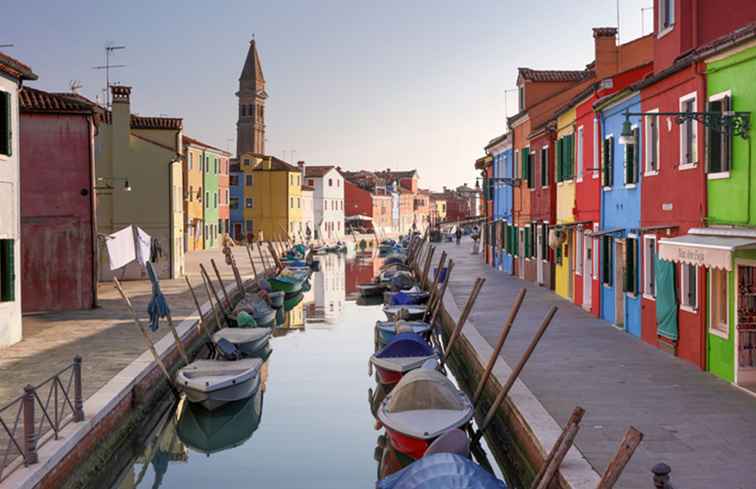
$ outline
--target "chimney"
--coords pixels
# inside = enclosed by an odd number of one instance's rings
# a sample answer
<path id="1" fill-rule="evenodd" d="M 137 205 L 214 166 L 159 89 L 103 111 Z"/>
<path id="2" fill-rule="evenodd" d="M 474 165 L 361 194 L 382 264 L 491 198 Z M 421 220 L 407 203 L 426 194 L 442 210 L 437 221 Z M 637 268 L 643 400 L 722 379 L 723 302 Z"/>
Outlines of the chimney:
<path id="1" fill-rule="evenodd" d="M 130 118 L 130 99 L 131 87 L 125 86 L 111 86 L 112 102 L 112 131 L 111 135 L 112 141 L 111 145 L 112 151 L 112 163 L 114 172 L 117 172 L 118 164 L 127 162 L 127 154 L 129 150 Z"/>
<path id="2" fill-rule="evenodd" d="M 619 68 L 619 49 L 616 42 L 617 28 L 613 27 L 601 27 L 593 29 L 595 52 L 595 69 L 596 77 L 599 81 L 615 74 Z"/>
<path id="3" fill-rule="evenodd" d="M 272 157 L 269 156 L 263 160 L 262 165 L 262 169 L 267 170 L 271 170 L 272 166 Z"/>
<path id="4" fill-rule="evenodd" d="M 302 160 L 301 160 L 297 162 L 297 165 L 301 174 L 303 179 L 304 179 L 305 175 L 305 162 Z"/>

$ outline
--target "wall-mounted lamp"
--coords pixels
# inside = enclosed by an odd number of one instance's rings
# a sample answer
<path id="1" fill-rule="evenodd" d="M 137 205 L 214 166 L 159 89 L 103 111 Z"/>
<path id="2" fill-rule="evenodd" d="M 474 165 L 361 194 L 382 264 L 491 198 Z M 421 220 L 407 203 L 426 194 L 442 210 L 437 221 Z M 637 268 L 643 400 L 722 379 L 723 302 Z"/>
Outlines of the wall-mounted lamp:
<path id="1" fill-rule="evenodd" d="M 619 140 L 620 144 L 636 144 L 635 137 L 632 130 L 630 119 L 631 116 L 651 117 L 668 116 L 674 117 L 677 123 L 681 124 L 687 121 L 697 121 L 709 128 L 721 133 L 728 132 L 739 136 L 743 139 L 749 139 L 750 121 L 750 112 L 735 112 L 731 111 L 717 112 L 634 112 L 624 111 L 625 118 Z"/>

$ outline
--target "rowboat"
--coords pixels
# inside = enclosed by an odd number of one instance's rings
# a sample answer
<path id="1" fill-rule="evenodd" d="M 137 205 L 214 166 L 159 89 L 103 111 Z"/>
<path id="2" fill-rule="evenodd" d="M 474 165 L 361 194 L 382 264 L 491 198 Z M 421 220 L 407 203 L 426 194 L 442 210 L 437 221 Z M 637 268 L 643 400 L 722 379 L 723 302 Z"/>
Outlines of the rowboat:
<path id="1" fill-rule="evenodd" d="M 198 404 L 185 403 L 177 425 L 177 435 L 184 445 L 198 452 L 208 455 L 233 448 L 241 445 L 251 437 L 258 427 L 261 419 L 263 402 L 263 394 L 262 389 L 258 389 L 256 393 L 249 398 L 229 403 L 213 411 L 208 411 Z"/>
<path id="2" fill-rule="evenodd" d="M 399 321 L 377 321 L 375 325 L 376 335 L 379 349 L 383 347 L 399 334 L 404 333 L 413 333 L 423 338 L 428 341 L 432 327 L 428 322 L 420 321 L 407 321 L 401 320 Z"/>
<path id="3" fill-rule="evenodd" d="M 417 287 L 413 287 L 413 288 L 396 292 L 386 292 L 384 295 L 385 302 L 389 305 L 414 305 L 423 304 L 428 301 L 430 294 L 427 292 Z"/>
<path id="4" fill-rule="evenodd" d="M 406 373 L 419 368 L 431 360 L 434 364 L 437 359 L 437 354 L 429 344 L 421 337 L 412 333 L 399 333 L 389 343 L 370 358 L 370 364 L 376 368 L 377 379 L 380 384 L 395 385 Z"/>
<path id="5" fill-rule="evenodd" d="M 260 387 L 260 371 L 263 361 L 258 358 L 247 358 L 232 361 L 208 359 L 197 360 L 179 370 L 176 376 L 176 387 L 183 392 L 189 402 L 200 404 L 209 411 L 231 402 L 251 397 Z"/>
<path id="6" fill-rule="evenodd" d="M 244 357 L 257 357 L 265 349 L 272 334 L 272 329 L 267 327 L 258 327 L 256 328 L 223 328 L 214 333 L 212 337 L 214 343 L 218 343 L 222 338 L 234 345 Z"/>
<path id="7" fill-rule="evenodd" d="M 378 282 L 371 283 L 361 284 L 356 285 L 361 297 L 380 297 L 387 288 L 386 284 Z"/>
<path id="8" fill-rule="evenodd" d="M 391 392 L 386 397 L 378 410 L 377 417 L 386 429 L 391 444 L 394 449 L 415 459 L 421 458 L 433 441 L 447 431 L 464 426 L 471 420 L 474 412 L 473 406 L 467 396 L 456 388 L 448 378 L 435 369 L 427 368 L 419 368 L 404 375 Z"/>
<path id="9" fill-rule="evenodd" d="M 400 318 L 408 320 L 419 320 L 423 318 L 427 311 L 427 305 L 384 305 L 383 310 L 389 320 L 396 320 Z"/>
<path id="10" fill-rule="evenodd" d="M 234 307 L 234 312 L 237 313 L 241 311 L 245 311 L 251 314 L 260 327 L 269 327 L 272 323 L 275 317 L 275 310 L 262 298 L 256 294 L 248 294 Z"/>
<path id="11" fill-rule="evenodd" d="M 287 295 L 294 295 L 300 292 L 303 281 L 291 277 L 280 275 L 279 276 L 266 279 L 268 282 L 272 291 L 279 291 L 283 292 Z"/>
<path id="12" fill-rule="evenodd" d="M 399 471 L 380 480 L 376 485 L 376 489 L 507 489 L 507 484 L 503 481 L 498 479 L 482 467 L 466 457 L 453 453 L 442 452 L 425 456 Z"/>
<path id="13" fill-rule="evenodd" d="M 304 293 L 300 293 L 295 296 L 285 299 L 283 306 L 284 311 L 289 311 L 301 303 L 304 297 Z"/>

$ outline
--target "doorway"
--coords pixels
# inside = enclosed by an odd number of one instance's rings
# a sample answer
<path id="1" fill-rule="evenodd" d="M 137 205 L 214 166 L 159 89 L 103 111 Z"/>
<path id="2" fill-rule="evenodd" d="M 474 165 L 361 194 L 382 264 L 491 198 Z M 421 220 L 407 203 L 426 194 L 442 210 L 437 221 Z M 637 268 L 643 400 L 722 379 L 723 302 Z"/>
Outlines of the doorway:
<path id="1" fill-rule="evenodd" d="M 615 302 L 615 326 L 622 328 L 624 328 L 624 293 L 622 285 L 624 280 L 625 262 L 625 247 L 626 245 L 625 240 L 615 239 L 616 246 L 615 249 L 615 275 L 614 280 Z"/>
<path id="2" fill-rule="evenodd" d="M 544 285 L 544 280 L 543 243 L 545 238 L 543 235 L 544 230 L 544 226 L 540 225 L 536 225 L 537 245 L 536 255 L 537 269 L 537 280 L 539 285 Z"/>
<path id="3" fill-rule="evenodd" d="M 520 279 L 525 279 L 525 228 L 520 228 L 518 231 L 519 235 L 518 246 L 519 261 L 518 274 Z"/>
<path id="4" fill-rule="evenodd" d="M 565 249 L 563 259 L 567 260 L 567 295 L 570 300 L 574 300 L 574 268 L 575 264 L 574 259 L 574 240 L 575 234 L 572 229 L 568 229 Z"/>
<path id="5" fill-rule="evenodd" d="M 583 309 L 590 311 L 592 307 L 593 258 L 593 239 L 584 234 L 583 240 L 584 246 L 583 275 Z M 585 233 L 585 231 L 580 231 L 578 232 Z M 578 252 L 582 252 L 580 249 Z"/>
<path id="6" fill-rule="evenodd" d="M 735 307 L 736 321 L 735 326 L 736 336 L 735 353 L 736 375 L 736 384 L 749 390 L 756 392 L 756 262 L 743 260 L 737 260 L 736 277 L 736 303 Z"/>

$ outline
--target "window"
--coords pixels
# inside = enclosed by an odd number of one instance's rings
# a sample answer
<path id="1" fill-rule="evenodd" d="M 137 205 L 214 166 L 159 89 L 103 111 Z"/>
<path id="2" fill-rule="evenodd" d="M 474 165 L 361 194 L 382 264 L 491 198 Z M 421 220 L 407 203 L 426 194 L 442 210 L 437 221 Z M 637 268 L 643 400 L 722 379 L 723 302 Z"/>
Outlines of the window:
<path id="1" fill-rule="evenodd" d="M 588 248 L 586 256 L 592 258 L 592 269 L 591 271 L 593 279 L 597 279 L 599 275 L 599 259 L 596 259 L 595 255 L 599 248 L 599 239 L 592 239 L 592 246 Z M 589 255 L 593 252 L 593 256 Z"/>
<path id="2" fill-rule="evenodd" d="M 0 155 L 12 156 L 13 141 L 12 126 L 12 104 L 11 93 L 4 91 L 0 91 Z"/>
<path id="3" fill-rule="evenodd" d="M 645 117 L 645 158 L 646 160 L 645 175 L 654 175 L 658 173 L 659 167 L 659 139 L 658 116 L 652 115 Z M 650 113 L 658 113 L 658 109 L 647 111 Z"/>
<path id="4" fill-rule="evenodd" d="M 239 180 L 238 175 L 231 175 L 229 178 L 229 185 L 233 187 L 234 186 L 238 186 L 239 184 Z"/>
<path id="5" fill-rule="evenodd" d="M 297 208 L 301 208 L 301 198 L 298 197 L 297 200 Z"/>
<path id="6" fill-rule="evenodd" d="M 637 267 L 638 261 L 637 238 L 627 237 L 625 245 L 625 263 L 624 278 L 623 291 L 634 296 L 638 292 L 637 279 Z"/>
<path id="7" fill-rule="evenodd" d="M 728 302 L 727 298 L 728 294 L 728 280 L 726 271 L 719 269 L 710 269 L 710 302 L 711 306 L 710 317 L 710 328 L 714 333 L 727 338 L 729 334 Z"/>
<path id="8" fill-rule="evenodd" d="M 614 162 L 614 151 L 613 136 L 609 135 L 604 139 L 603 158 L 603 163 L 602 167 L 603 171 L 603 187 L 611 187 L 613 184 Z"/>
<path id="9" fill-rule="evenodd" d="M 331 187 L 333 182 L 332 183 L 332 179 L 329 178 L 328 181 L 328 186 Z"/>
<path id="10" fill-rule="evenodd" d="M 218 198 L 218 192 L 214 192 L 214 208 L 216 208 L 218 207 L 218 203 L 219 199 Z"/>
<path id="11" fill-rule="evenodd" d="M 656 236 L 644 236 L 643 277 L 644 284 L 643 291 L 644 295 L 648 298 L 655 298 L 655 272 L 656 250 Z"/>
<path id="12" fill-rule="evenodd" d="M 245 223 L 246 229 L 246 230 L 248 233 L 252 233 L 253 231 L 253 221 L 251 220 L 246 220 L 246 225 Z"/>
<path id="13" fill-rule="evenodd" d="M 541 257 L 544 262 L 549 262 L 549 252 L 548 239 L 549 227 L 547 223 L 543 223 L 541 226 L 541 237 L 542 235 L 541 244 Z"/>
<path id="14" fill-rule="evenodd" d="M 230 200 L 230 206 L 229 204 L 230 209 L 231 209 L 235 210 L 239 208 L 239 198 L 237 197 L 231 197 Z"/>
<path id="15" fill-rule="evenodd" d="M 214 174 L 218 174 L 219 170 L 218 159 L 216 158 L 214 158 Z"/>
<path id="16" fill-rule="evenodd" d="M 253 208 L 253 198 L 246 198 L 245 201 L 245 207 L 248 208 Z"/>
<path id="17" fill-rule="evenodd" d="M 226 189 L 225 192 L 225 197 L 224 204 L 228 204 L 230 200 L 230 193 L 229 189 Z"/>
<path id="18" fill-rule="evenodd" d="M 576 172 L 575 176 L 577 181 L 582 181 L 583 175 L 583 171 L 584 163 L 583 165 L 584 145 L 584 129 L 581 125 L 577 130 L 577 141 L 576 168 Z"/>
<path id="19" fill-rule="evenodd" d="M 626 185 L 632 185 L 638 183 L 638 158 L 637 143 L 639 134 L 639 130 L 637 126 L 633 126 L 632 131 L 633 139 L 636 143 L 625 145 L 624 166 L 624 180 Z"/>
<path id="20" fill-rule="evenodd" d="M 246 166 L 249 166 L 250 164 L 250 159 L 246 158 L 243 160 L 243 164 Z"/>
<path id="21" fill-rule="evenodd" d="M 715 178 L 718 176 L 726 176 L 731 169 L 732 165 L 732 130 L 727 130 L 720 132 L 710 127 L 706 129 L 706 170 L 710 178 Z M 724 113 L 732 110 L 732 106 L 730 92 L 713 95 L 709 100 L 707 111 L 711 112 Z"/>
<path id="22" fill-rule="evenodd" d="M 314 187 L 314 183 L 313 179 L 308 179 L 308 185 L 312 187 Z"/>
<path id="23" fill-rule="evenodd" d="M 10 302 L 15 301 L 15 284 L 16 280 L 15 269 L 15 244 L 13 239 L 2 239 L 0 242 L 0 302 Z"/>
<path id="24" fill-rule="evenodd" d="M 542 187 L 548 187 L 548 146 L 543 146 L 540 153 L 540 171 L 541 177 L 540 179 Z"/>
<path id="25" fill-rule="evenodd" d="M 572 179 L 573 175 L 573 146 L 574 136 L 572 135 L 561 137 L 557 142 L 556 182 L 560 182 Z"/>
<path id="26" fill-rule="evenodd" d="M 336 181 L 337 183 L 337 187 L 340 187 L 340 180 L 337 179 Z"/>
<path id="27" fill-rule="evenodd" d="M 597 179 L 599 175 L 599 150 L 600 146 L 599 141 L 599 128 L 598 121 L 595 117 L 593 120 L 593 165 L 592 178 Z"/>
<path id="28" fill-rule="evenodd" d="M 698 267 L 694 265 L 682 263 L 680 266 L 681 267 L 680 280 L 680 303 L 682 308 L 695 311 L 698 307 L 697 299 L 698 295 Z"/>
<path id="29" fill-rule="evenodd" d="M 290 197 L 290 208 L 294 209 L 294 201 L 293 197 Z"/>
<path id="30" fill-rule="evenodd" d="M 190 152 L 189 151 L 188 158 L 188 169 L 191 170 L 192 170 L 193 166 L 193 154 Z"/>
<path id="31" fill-rule="evenodd" d="M 520 153 L 516 150 L 514 150 L 514 162 L 513 169 L 514 177 L 517 178 L 522 178 L 519 161 L 520 161 Z"/>
<path id="32" fill-rule="evenodd" d="M 190 185 L 188 194 L 187 199 L 189 202 L 193 201 L 193 186 Z"/>
<path id="33" fill-rule="evenodd" d="M 248 186 L 252 186 L 253 184 L 253 175 L 249 174 L 248 173 L 245 177 L 245 185 Z"/>
<path id="34" fill-rule="evenodd" d="M 660 34 L 669 29 L 673 26 L 675 21 L 675 17 L 674 6 L 675 0 L 659 0 L 659 28 Z"/>
<path id="35" fill-rule="evenodd" d="M 614 254 L 613 239 L 609 236 L 601 236 L 602 249 L 601 250 L 602 271 L 602 283 L 606 286 L 612 287 L 613 283 L 613 272 Z"/>
<path id="36" fill-rule="evenodd" d="M 518 106 L 520 111 L 523 111 L 525 108 L 524 86 L 519 86 L 518 89 Z"/>
<path id="37" fill-rule="evenodd" d="M 209 192 L 206 192 L 205 195 L 205 203 L 209 206 L 210 199 L 210 195 Z"/>
<path id="38" fill-rule="evenodd" d="M 680 167 L 695 166 L 698 160 L 697 150 L 698 130 L 698 123 L 694 120 L 688 119 L 679 125 L 680 135 Z M 696 105 L 697 101 L 695 92 L 680 99 L 680 112 L 690 113 L 697 111 Z"/>

